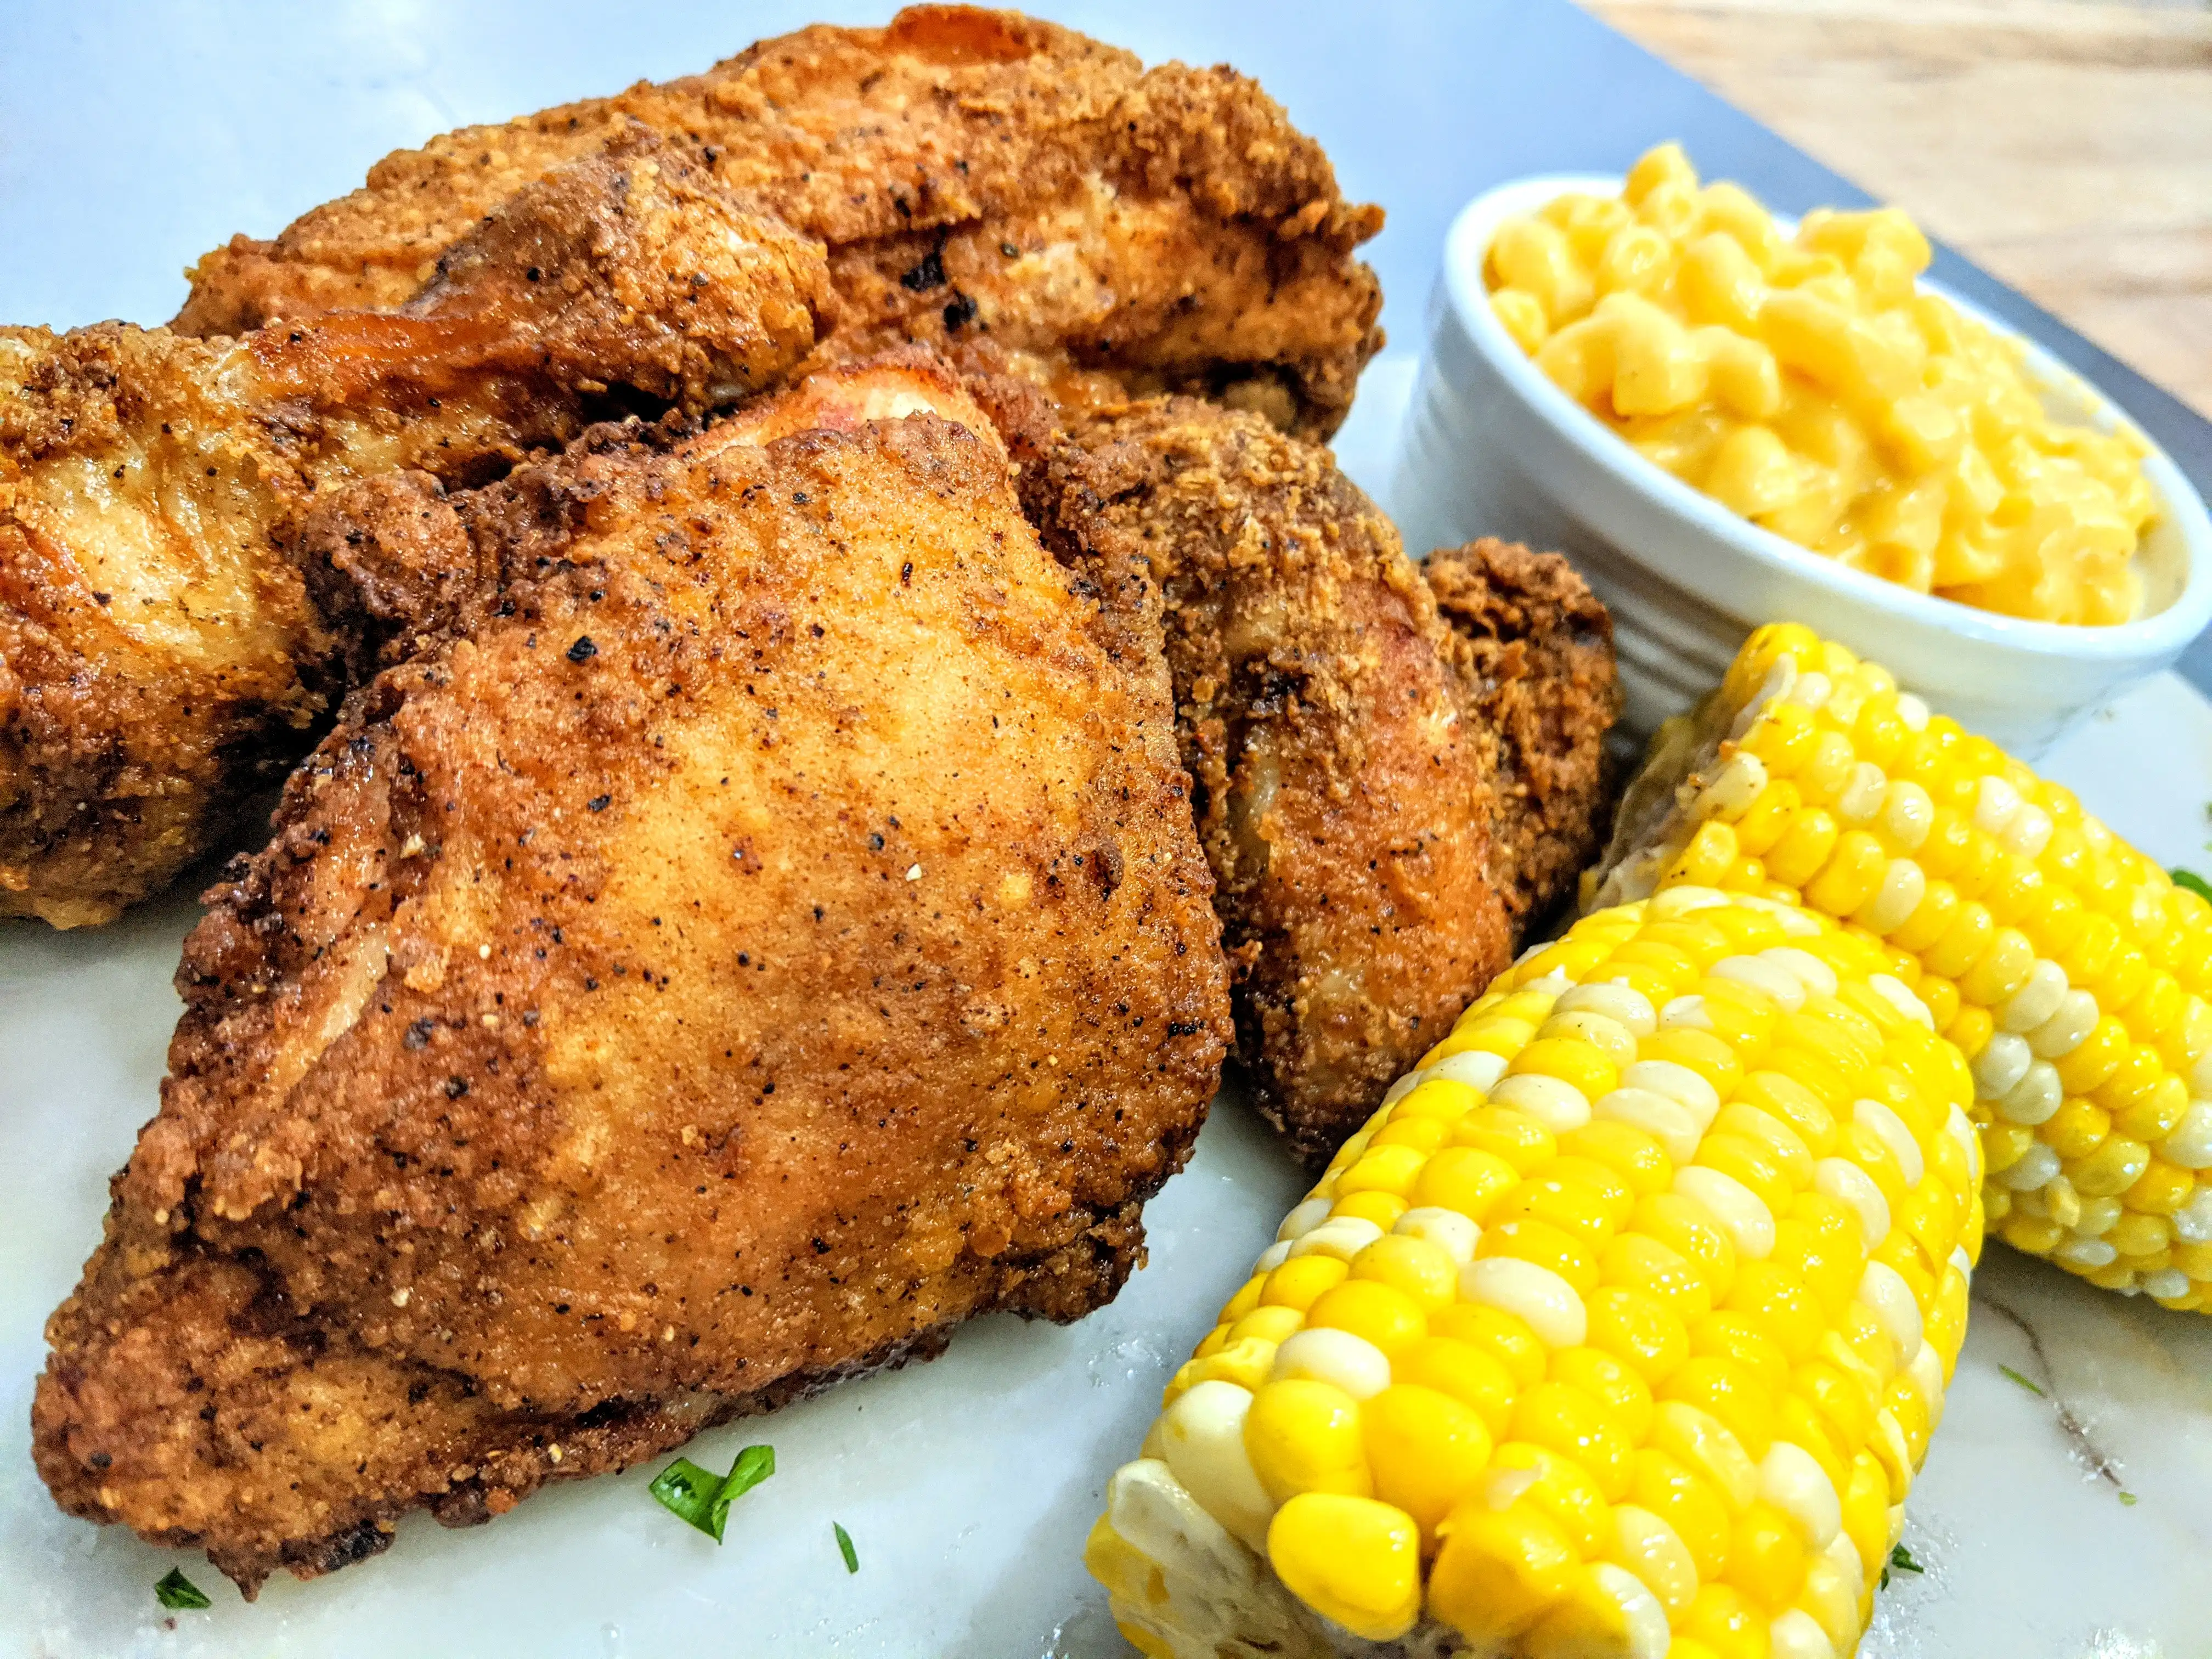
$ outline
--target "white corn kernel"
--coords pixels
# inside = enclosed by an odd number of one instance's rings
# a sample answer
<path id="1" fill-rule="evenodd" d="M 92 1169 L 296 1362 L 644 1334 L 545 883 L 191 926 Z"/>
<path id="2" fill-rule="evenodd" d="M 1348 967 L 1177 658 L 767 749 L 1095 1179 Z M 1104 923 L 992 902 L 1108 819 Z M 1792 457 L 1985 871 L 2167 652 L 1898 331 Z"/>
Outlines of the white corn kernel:
<path id="1" fill-rule="evenodd" d="M 1885 794 L 1881 815 L 1882 830 L 1900 851 L 1910 855 L 1923 843 L 1932 825 L 1934 812 L 1932 799 L 1923 787 L 1907 779 L 1889 783 Z"/>
<path id="2" fill-rule="evenodd" d="M 2032 1062 L 2012 1088 L 1993 1103 L 1996 1114 L 2008 1121 L 2030 1127 L 2039 1126 L 2055 1115 L 2064 1100 L 2063 1086 L 2054 1066 L 2047 1060 L 2037 1060 Z"/>
<path id="3" fill-rule="evenodd" d="M 1782 699 L 1816 712 L 1826 702 L 1832 689 L 1832 683 L 1826 674 L 1815 671 L 1801 673 Z"/>
<path id="4" fill-rule="evenodd" d="M 1863 760 L 1853 768 L 1834 804 L 1837 816 L 1853 824 L 1862 824 L 1874 817 L 1881 806 L 1887 787 L 1887 779 L 1880 767 Z"/>
<path id="5" fill-rule="evenodd" d="M 1885 972 L 1869 975 L 1867 981 L 1869 988 L 1877 993 L 1905 1018 L 1930 1030 L 1936 1026 L 1932 1012 L 1923 1000 L 1901 981 Z"/>
<path id="6" fill-rule="evenodd" d="M 1581 1297 L 1566 1280 L 1547 1268 L 1512 1257 L 1495 1256 L 1470 1261 L 1461 1271 L 1459 1290 L 1461 1299 L 1514 1314 L 1528 1323 L 1539 1339 L 1552 1349 L 1582 1346 L 1588 1333 L 1587 1311 Z"/>
<path id="7" fill-rule="evenodd" d="M 1771 1255 L 1776 1243 L 1775 1218 L 1765 1201 L 1738 1181 L 1721 1171 L 1693 1164 L 1676 1169 L 1672 1190 L 1702 1205 L 1743 1256 L 1760 1260 Z"/>
<path id="8" fill-rule="evenodd" d="M 1457 1267 L 1472 1260 L 1481 1234 L 1479 1225 L 1459 1212 L 1438 1206 L 1419 1206 L 1407 1210 L 1398 1219 L 1392 1231 L 1396 1234 L 1420 1238 L 1443 1249 Z"/>
<path id="9" fill-rule="evenodd" d="M 1613 1510 L 1614 1537 L 1609 1559 L 1632 1573 L 1650 1590 L 1670 1615 L 1685 1611 L 1694 1599 L 1698 1585 L 1693 1558 L 1677 1532 L 1662 1516 L 1638 1506 L 1624 1503 Z"/>
<path id="10" fill-rule="evenodd" d="M 2027 1036 L 2030 1049 L 2043 1060 L 2056 1060 L 2073 1052 L 2094 1030 L 2101 1016 L 2095 998 L 2085 990 L 2073 988 L 2063 994 L 2055 1012 Z"/>
<path id="11" fill-rule="evenodd" d="M 2062 1164 L 2058 1152 L 2046 1145 L 2038 1142 L 2032 1146 L 2012 1164 L 1998 1173 L 1996 1178 L 2001 1184 L 2015 1192 L 2024 1192 L 2040 1188 L 2061 1171 Z"/>
<path id="12" fill-rule="evenodd" d="M 1794 974 L 1754 956 L 1731 956 L 1713 963 L 1708 976 L 1737 983 L 1766 996 L 1785 1012 L 1796 1012 L 1802 1006 L 1806 994 L 1805 988 Z"/>
<path id="13" fill-rule="evenodd" d="M 1297 1237 L 1291 1244 L 1291 1255 L 1296 1258 L 1319 1253 L 1348 1263 L 1366 1246 L 1382 1236 L 1382 1230 L 1373 1222 L 1354 1216 L 1333 1217 Z"/>
<path id="14" fill-rule="evenodd" d="M 1638 1038 L 1651 1036 L 1657 1030 L 1657 1016 L 1649 1000 L 1629 985 L 1608 982 L 1583 983 L 1563 995 L 1554 1007 L 1554 1014 L 1564 1012 L 1584 1012 L 1600 1015 L 1616 1022 Z"/>
<path id="15" fill-rule="evenodd" d="M 1862 1098 L 1853 1103 L 1853 1121 L 1875 1135 L 1899 1163 L 1906 1187 L 1917 1187 L 1925 1176 L 1924 1155 L 1908 1127 L 1891 1108 L 1872 1099 Z"/>
<path id="16" fill-rule="evenodd" d="M 1792 1442 L 1776 1439 L 1759 1466 L 1759 1498 L 1796 1522 L 1809 1547 L 1824 1550 L 1840 1532 L 1842 1522 L 1840 1498 L 1826 1471 L 1811 1454 Z"/>
<path id="17" fill-rule="evenodd" d="M 1859 909 L 1854 919 L 1883 938 L 1904 927 L 1919 909 L 1926 894 L 1926 878 L 1919 865 L 1908 858 L 1892 859 L 1874 896 Z"/>
<path id="18" fill-rule="evenodd" d="M 1717 889 L 1684 884 L 1670 888 L 1652 896 L 1648 902 L 1646 915 L 1653 920 L 1668 920 L 1730 904 L 1730 896 Z"/>
<path id="19" fill-rule="evenodd" d="M 1998 1027 L 2007 1032 L 2024 1035 L 2034 1030 L 2057 1012 L 2069 985 L 2063 970 L 2056 963 L 2040 957 L 2034 963 L 2027 983 L 1996 1012 Z"/>
<path id="20" fill-rule="evenodd" d="M 1388 1358 L 1373 1344 L 1347 1330 L 1322 1327 L 1301 1329 L 1285 1339 L 1277 1350 L 1270 1380 L 1306 1379 L 1330 1383 L 1357 1400 L 1368 1400 L 1390 1385 L 1391 1373 Z"/>
<path id="21" fill-rule="evenodd" d="M 1210 1379 L 1193 1384 L 1168 1407 L 1160 1419 L 1160 1437 L 1169 1472 L 1197 1504 L 1232 1534 L 1263 1550 L 1267 1527 L 1274 1509 L 1244 1450 L 1243 1425 L 1254 1397 L 1246 1389 L 1222 1380 Z"/>
<path id="22" fill-rule="evenodd" d="M 2193 1098 L 2181 1119 L 2160 1146 L 2160 1153 L 2166 1161 L 2182 1168 L 2196 1170 L 2212 1167 L 2212 1100 Z"/>
<path id="23" fill-rule="evenodd" d="M 1757 799 L 1768 783 L 1766 769 L 1758 757 L 1747 750 L 1737 750 L 1699 793 L 1690 811 L 1693 822 L 1715 817 L 1731 822 L 1741 816 Z"/>
<path id="24" fill-rule="evenodd" d="M 1933 1344 L 1924 1340 L 1906 1370 L 1927 1409 L 1930 1431 L 1940 1425 L 1943 1413 L 1946 1395 L 1941 1356 Z"/>
<path id="25" fill-rule="evenodd" d="M 1946 1121 L 1946 1130 L 1959 1146 L 1966 1159 L 1970 1178 L 1978 1186 L 1984 1177 L 1984 1162 L 1980 1139 L 1972 1121 L 1955 1103 L 1950 1107 Z"/>
<path id="26" fill-rule="evenodd" d="M 1902 1370 L 1921 1346 L 1923 1338 L 1922 1311 L 1908 1284 L 1896 1269 L 1880 1261 L 1869 1261 L 1863 1268 L 1856 1299 L 1869 1309 L 1893 1342 L 1898 1366 Z"/>
<path id="27" fill-rule="evenodd" d="M 1625 1568 L 1607 1561 L 1592 1564 L 1588 1570 L 1600 1589 L 1618 1607 L 1623 1624 L 1619 1650 L 1623 1659 L 1664 1659 L 1672 1641 L 1669 1622 L 1662 1603 L 1643 1581 Z"/>
<path id="28" fill-rule="evenodd" d="M 1888 1203 L 1879 1188 L 1860 1166 L 1838 1157 L 1820 1159 L 1814 1165 L 1814 1183 L 1815 1189 L 1849 1206 L 1859 1218 L 1865 1249 L 1872 1252 L 1887 1238 L 1891 1225 Z"/>
<path id="29" fill-rule="evenodd" d="M 2176 1268 L 2166 1268 L 2143 1275 L 2140 1282 L 2143 1293 L 2156 1298 L 2172 1299 L 2188 1295 L 2193 1285 L 2185 1273 Z"/>
<path id="30" fill-rule="evenodd" d="M 1501 1056 L 1482 1050 L 1466 1050 L 1447 1057 L 1427 1069 L 1427 1076 L 1459 1082 L 1486 1093 L 1504 1074 L 1508 1062 Z"/>
<path id="31" fill-rule="evenodd" d="M 1923 700 L 1910 693 L 1899 694 L 1896 703 L 1896 710 L 1899 719 L 1911 732 L 1917 734 L 1924 731 L 1931 717 L 1931 712 Z"/>
<path id="32" fill-rule="evenodd" d="M 1622 1122 L 1647 1133 L 1658 1140 L 1670 1159 L 1678 1165 L 1688 1164 L 1695 1156 L 1704 1131 L 1685 1107 L 1647 1090 L 1623 1087 L 1609 1091 L 1591 1106 L 1594 1118 Z"/>
<path id="33" fill-rule="evenodd" d="M 1292 1208 L 1279 1224 L 1276 1237 L 1278 1240 L 1294 1241 L 1329 1219 L 1332 1206 L 1329 1200 L 1310 1197 Z"/>
<path id="34" fill-rule="evenodd" d="M 2023 805 L 2018 793 L 2009 782 L 1992 773 L 1981 778 L 1977 794 L 1973 820 L 1975 827 L 1991 836 L 2001 836 Z"/>
<path id="35" fill-rule="evenodd" d="M 1586 1096 L 1571 1083 L 1540 1073 L 1522 1073 L 1504 1078 L 1490 1091 L 1491 1103 L 1525 1111 L 1540 1121 L 1553 1135 L 1566 1133 L 1589 1122 L 1591 1107 Z"/>
<path id="36" fill-rule="evenodd" d="M 2113 1245 L 2101 1237 L 2070 1237 L 2051 1252 L 2057 1261 L 2069 1267 L 2086 1272 L 2093 1272 L 2107 1266 L 2117 1258 L 2118 1252 Z"/>
<path id="37" fill-rule="evenodd" d="M 2004 832 L 2002 839 L 2008 850 L 2029 860 L 2038 858 L 2046 847 L 2053 832 L 2053 820 L 2041 809 L 2031 803 L 2023 805 Z"/>
<path id="38" fill-rule="evenodd" d="M 1256 1260 L 1255 1272 L 1262 1274 L 1271 1273 L 1290 1257 L 1294 1241 L 1281 1238 L 1266 1249 Z"/>
<path id="39" fill-rule="evenodd" d="M 1696 1122 L 1700 1133 L 1709 1127 L 1720 1109 L 1720 1097 L 1712 1085 L 1696 1071 L 1677 1063 L 1665 1060 L 1638 1060 L 1620 1073 L 1620 1085 L 1655 1093 L 1684 1108 Z"/>
<path id="40" fill-rule="evenodd" d="M 2003 1098 L 2027 1071 L 2034 1058 L 2024 1037 L 2006 1031 L 1992 1035 L 1971 1065 L 1978 1099 L 1991 1100 Z"/>
<path id="41" fill-rule="evenodd" d="M 1713 1028 L 1702 996 L 1694 993 L 1673 999 L 1660 1012 L 1659 1024 L 1662 1029 L 1687 1028 L 1711 1031 Z"/>
<path id="42" fill-rule="evenodd" d="M 2187 1079 L 2189 1091 L 2192 1097 L 2200 1098 L 2212 1097 L 2212 1049 L 2209 1049 L 2206 1053 L 2194 1060 Z"/>
<path id="43" fill-rule="evenodd" d="M 2081 1199 L 2080 1213 L 2071 1230 L 2083 1238 L 2099 1237 L 2110 1231 L 2124 1212 L 2124 1202 L 2118 1196 Z M 2180 1214 L 2172 1218 L 2176 1231 L 2179 1231 Z"/>
<path id="44" fill-rule="evenodd" d="M 1831 998 L 1837 994 L 1840 983 L 1834 970 L 1815 956 L 1794 947 L 1776 945 L 1759 952 L 1759 959 L 1780 968 L 1796 979 L 1805 992 Z"/>
<path id="45" fill-rule="evenodd" d="M 1382 1097 L 1381 1105 L 1385 1108 L 1392 1106 L 1426 1079 L 1429 1073 L 1425 1070 L 1415 1070 L 1403 1075 L 1392 1083 Z"/>

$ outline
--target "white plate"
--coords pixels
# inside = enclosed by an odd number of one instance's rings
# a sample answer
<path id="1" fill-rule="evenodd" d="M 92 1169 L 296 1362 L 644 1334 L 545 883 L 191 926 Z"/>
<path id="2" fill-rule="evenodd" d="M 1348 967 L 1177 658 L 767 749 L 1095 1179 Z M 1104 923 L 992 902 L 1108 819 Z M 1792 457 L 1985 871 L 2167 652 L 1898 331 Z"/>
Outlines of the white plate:
<path id="1" fill-rule="evenodd" d="M 961 1333 L 945 1358 L 701 1437 L 689 1455 L 724 1468 L 751 1441 L 775 1446 L 779 1473 L 735 1508 L 721 1548 L 661 1510 L 646 1492 L 652 1467 L 545 1492 L 489 1527 L 451 1534 L 414 1516 L 388 1553 L 307 1585 L 279 1577 L 251 1607 L 203 1562 L 60 1516 L 30 1468 L 27 1414 L 45 1314 L 69 1291 L 98 1235 L 106 1182 L 152 1109 L 176 1001 L 168 984 L 195 906 L 174 898 L 106 931 L 58 935 L 31 924 L 0 925 L 0 1168 L 8 1183 L 0 1248 L 0 1653 L 14 1656 L 520 1655 L 545 1659 L 684 1653 L 1095 1659 L 1126 1654 L 1079 1561 L 1108 1473 L 1135 1448 L 1166 1379 L 1238 1284 L 1303 1184 L 1289 1162 L 1235 1099 L 1220 1102 L 1191 1165 L 1150 1207 L 1151 1261 L 1115 1305 L 1067 1329 L 994 1317 Z M 1975 1285 L 1976 1310 L 1949 1406 L 1911 1508 L 1906 1541 L 1926 1573 L 1895 1580 L 1862 1652 L 1869 1659 L 1975 1654 L 2016 1659 L 2193 1659 L 2212 1649 L 2212 1322 L 2122 1300 L 1993 1246 Z M 2212 704 L 2163 675 L 2062 745 L 2045 765 L 2118 829 L 2163 860 L 2203 859 L 2212 789 Z M 1339 454 L 1370 488 L 1387 477 L 1414 367 L 1409 357 L 1375 364 Z M 151 1585 L 179 1564 L 215 1601 L 210 1612 L 163 1615 Z M 836 1521 L 855 1540 L 861 1570 L 848 1577 L 832 1540 Z"/>

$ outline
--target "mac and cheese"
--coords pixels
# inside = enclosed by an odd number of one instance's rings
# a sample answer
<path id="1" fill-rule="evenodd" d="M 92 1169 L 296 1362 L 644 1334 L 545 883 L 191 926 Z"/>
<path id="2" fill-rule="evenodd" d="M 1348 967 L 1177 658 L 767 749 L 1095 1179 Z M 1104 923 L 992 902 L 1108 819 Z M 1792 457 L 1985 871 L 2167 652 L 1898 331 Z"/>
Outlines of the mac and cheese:
<path id="1" fill-rule="evenodd" d="M 1668 143 L 1641 158 L 1618 198 L 1571 192 L 1499 227 L 1485 273 L 1500 322 L 1551 379 L 1660 465 L 1747 518 L 1808 549 L 1917 590 L 2014 616 L 2084 625 L 2127 621 L 2139 601 L 2130 558 L 2154 508 L 2136 440 L 2051 419 L 2025 371 L 2020 345 L 1914 287 L 1931 254 L 1927 240 L 1902 211 L 1814 211 L 1787 237 L 1758 202 L 1735 184 L 1701 185 L 1680 147 Z"/>

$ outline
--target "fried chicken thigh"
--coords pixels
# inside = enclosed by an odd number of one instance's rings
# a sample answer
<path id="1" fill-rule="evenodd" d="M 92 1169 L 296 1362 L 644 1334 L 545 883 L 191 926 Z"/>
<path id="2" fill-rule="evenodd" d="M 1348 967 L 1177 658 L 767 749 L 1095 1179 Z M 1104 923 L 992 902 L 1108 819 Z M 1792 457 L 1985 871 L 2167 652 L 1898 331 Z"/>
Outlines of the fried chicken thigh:
<path id="1" fill-rule="evenodd" d="M 1324 437 L 1348 409 L 1360 367 L 1380 344 L 1378 284 L 1352 251 L 1381 227 L 1381 210 L 1344 202 L 1327 158 L 1254 83 L 1226 69 L 1144 68 L 1133 55 L 1018 14 L 925 5 L 902 11 L 887 28 L 811 27 L 755 46 L 702 75 L 449 134 L 378 162 L 362 190 L 306 214 L 270 242 L 240 237 L 202 259 L 176 328 L 196 334 L 228 333 L 339 309 L 392 306 L 413 292 L 448 246 L 519 188 L 636 118 L 707 161 L 716 176 L 828 246 L 833 286 L 821 360 L 854 360 L 905 342 L 941 346 L 987 338 L 1066 403 L 1178 388 L 1224 397 Z"/>
<path id="2" fill-rule="evenodd" d="M 298 757 L 343 685 L 331 641 L 286 550 L 296 523 L 318 495 L 365 475 L 419 467 L 459 483 L 497 474 L 530 451 L 574 437 L 607 396 L 702 410 L 769 382 L 809 351 L 825 288 L 820 250 L 785 227 L 748 212 L 641 127 L 604 150 L 551 173 L 516 195 L 428 269 L 427 287 L 396 312 L 346 313 L 207 342 L 111 323 L 58 336 L 41 329 L 0 328 L 0 915 L 32 915 L 64 927 L 104 921 L 161 886 L 221 833 L 245 794 Z"/>
<path id="3" fill-rule="evenodd" d="M 1319 447 L 1272 431 L 1263 422 L 1196 400 L 1169 398 L 1097 410 L 1060 442 L 1014 410 L 1033 513 L 1067 557 L 1142 558 L 1163 592 L 1180 734 L 1233 968 L 1238 1052 L 1259 1107 L 1306 1161 L 1322 1163 L 1510 958 L 1526 926 L 1565 896 L 1601 830 L 1600 743 L 1618 705 L 1606 614 L 1561 558 L 1486 543 L 1417 565 L 1405 558 L 1395 529 Z"/>
<path id="4" fill-rule="evenodd" d="M 64 1509 L 207 1553 L 250 1593 L 278 1566 L 311 1576 L 382 1550 L 400 1513 L 426 1506 L 453 1525 L 502 1512 L 544 1481 L 618 1468 L 850 1374 L 936 1351 L 957 1321 L 994 1308 L 1069 1320 L 1110 1297 L 1136 1260 L 1141 1201 L 1183 1160 L 1213 1090 L 1228 1030 L 1225 972 L 1182 774 L 1154 609 L 1138 572 L 1063 570 L 1021 516 L 1000 441 L 947 378 L 896 368 L 817 382 L 788 404 L 680 441 L 632 423 L 474 494 L 382 481 L 354 498 L 360 566 L 420 558 L 486 579 L 453 617 L 465 629 L 373 681 L 288 787 L 273 843 L 214 892 L 179 977 L 186 1001 L 159 1112 L 115 1183 L 105 1240 L 48 1330 L 53 1352 L 33 1407 L 38 1467 Z"/>

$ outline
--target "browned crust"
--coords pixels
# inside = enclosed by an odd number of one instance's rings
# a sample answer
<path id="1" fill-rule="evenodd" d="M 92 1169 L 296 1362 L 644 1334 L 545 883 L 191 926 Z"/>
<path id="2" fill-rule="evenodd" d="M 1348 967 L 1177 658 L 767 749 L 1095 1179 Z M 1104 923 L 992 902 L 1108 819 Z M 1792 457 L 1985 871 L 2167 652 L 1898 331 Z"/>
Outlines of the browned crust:
<path id="1" fill-rule="evenodd" d="M 1466 727 L 1482 748 L 1482 764 L 1492 781 L 1495 866 L 1518 939 L 1566 899 L 1604 838 L 1611 805 L 1603 740 L 1622 709 L 1609 614 L 1563 556 L 1492 538 L 1432 554 L 1422 567 L 1450 633 L 1446 654 Z"/>
<path id="2" fill-rule="evenodd" d="M 921 5 L 878 30 L 817 26 L 756 45 L 704 74 L 448 134 L 379 161 L 362 190 L 308 213 L 270 242 L 240 237 L 201 259 L 177 329 L 204 336 L 343 308 L 392 306 L 416 289 L 447 246 L 504 198 L 550 166 L 590 150 L 631 118 L 695 149 L 717 176 L 828 246 L 835 295 L 825 330 L 828 357 L 864 357 L 901 342 L 944 345 L 988 337 L 1070 403 L 1168 389 L 1231 395 L 1317 436 L 1333 430 L 1348 409 L 1360 368 L 1381 344 L 1379 286 L 1352 252 L 1381 228 L 1380 210 L 1345 202 L 1326 156 L 1255 84 L 1225 68 L 1143 67 L 1132 54 L 1015 13 Z"/>
<path id="3" fill-rule="evenodd" d="M 1239 1052 L 1259 1106 L 1305 1160 L 1322 1161 L 1510 957 L 1508 922 L 1492 878 L 1488 780 L 1458 720 L 1443 656 L 1448 636 L 1418 569 L 1403 557 L 1395 531 L 1320 447 L 1276 432 L 1262 419 L 1191 400 L 1165 399 L 1100 411 L 1059 448 L 1032 443 L 1026 495 L 1062 557 L 1141 556 L 1163 591 L 1180 735 L 1232 963 Z"/>
<path id="4" fill-rule="evenodd" d="M 1112 1296 L 1141 1249 L 1139 1206 L 1188 1155 L 1227 1044 L 1226 972 L 1176 750 L 1156 616 L 1127 578 L 1074 582 L 1041 552 L 1008 488 L 1006 455 L 971 406 L 962 425 L 932 416 L 744 444 L 739 421 L 701 434 L 611 428 L 489 490 L 445 496 L 427 479 L 365 493 L 361 513 L 434 511 L 407 528 L 496 583 L 452 637 L 378 677 L 288 787 L 273 844 L 235 869 L 187 944 L 164 1102 L 116 1182 L 104 1243 L 47 1330 L 52 1352 L 33 1407 L 38 1467 L 64 1510 L 197 1547 L 249 1590 L 279 1566 L 307 1576 L 374 1552 L 411 1507 L 461 1522 L 498 1512 L 547 1479 L 623 1466 L 716 1421 L 939 1344 L 951 1323 L 994 1308 L 1068 1320 Z M 939 745 L 890 740 L 921 718 L 944 722 Z M 932 408 L 956 395 L 916 376 Z"/>

